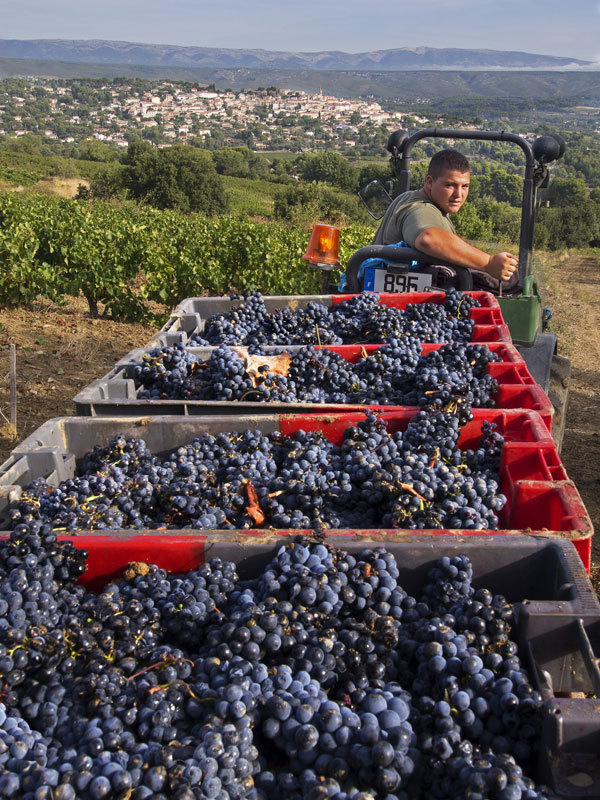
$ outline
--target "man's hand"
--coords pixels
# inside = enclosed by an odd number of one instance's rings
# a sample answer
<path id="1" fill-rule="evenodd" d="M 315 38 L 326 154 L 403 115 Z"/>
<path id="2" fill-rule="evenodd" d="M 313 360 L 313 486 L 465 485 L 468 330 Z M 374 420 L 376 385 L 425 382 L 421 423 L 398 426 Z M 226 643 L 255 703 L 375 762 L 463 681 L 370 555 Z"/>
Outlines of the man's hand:
<path id="1" fill-rule="evenodd" d="M 513 255 L 507 252 L 501 252 L 490 257 L 487 267 L 485 270 L 490 276 L 500 280 L 508 280 L 518 267 L 518 259 Z"/>

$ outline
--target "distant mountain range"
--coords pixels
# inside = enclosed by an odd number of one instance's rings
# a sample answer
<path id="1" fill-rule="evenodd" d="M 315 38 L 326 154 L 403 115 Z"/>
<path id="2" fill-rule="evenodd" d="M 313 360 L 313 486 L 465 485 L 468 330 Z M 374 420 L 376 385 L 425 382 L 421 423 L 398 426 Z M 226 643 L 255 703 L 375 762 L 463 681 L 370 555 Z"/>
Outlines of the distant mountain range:
<path id="1" fill-rule="evenodd" d="M 392 49 L 358 53 L 347 53 L 339 51 L 303 52 L 270 51 L 264 50 L 193 47 L 98 40 L 68 40 L 52 39 L 18 40 L 0 39 L 0 59 L 30 59 L 82 63 L 160 66 L 196 68 L 205 67 L 221 69 L 310 70 L 377 72 L 436 70 L 576 70 L 592 66 L 592 62 L 572 58 L 558 57 L 520 52 L 479 49 L 437 48 L 420 47 Z"/>

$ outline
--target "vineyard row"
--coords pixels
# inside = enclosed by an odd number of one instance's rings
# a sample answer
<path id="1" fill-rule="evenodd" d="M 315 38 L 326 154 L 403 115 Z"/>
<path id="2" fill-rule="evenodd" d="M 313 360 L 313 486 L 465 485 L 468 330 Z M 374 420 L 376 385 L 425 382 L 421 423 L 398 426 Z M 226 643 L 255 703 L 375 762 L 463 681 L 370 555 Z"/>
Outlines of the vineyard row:
<path id="1" fill-rule="evenodd" d="M 266 294 L 314 293 L 319 290 L 320 274 L 308 268 L 302 258 L 310 235 L 303 227 L 225 216 L 210 218 L 198 214 L 184 215 L 174 212 L 101 202 L 91 205 L 80 201 L 43 196 L 23 197 L 9 193 L 0 195 L 0 304 L 7 306 L 28 305 L 40 296 L 60 303 L 64 295 L 85 297 L 93 314 L 98 313 L 100 303 L 116 318 L 141 319 L 148 313 L 147 305 L 150 300 L 171 307 L 186 297 L 257 289 Z M 370 242 L 373 228 L 353 225 L 341 231 L 340 255 L 343 264 L 355 250 Z"/>

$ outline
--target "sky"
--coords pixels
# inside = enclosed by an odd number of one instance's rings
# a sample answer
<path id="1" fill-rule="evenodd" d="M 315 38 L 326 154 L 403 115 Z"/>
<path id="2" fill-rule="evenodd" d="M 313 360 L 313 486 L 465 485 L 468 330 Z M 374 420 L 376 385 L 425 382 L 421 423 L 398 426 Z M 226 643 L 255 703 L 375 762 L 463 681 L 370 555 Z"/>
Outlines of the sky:
<path id="1" fill-rule="evenodd" d="M 600 62 L 600 0 L 481 0 L 302 0 L 83 0 L 0 0 L 0 39 L 103 39 L 146 43 L 311 52 L 323 50 L 339 50 L 352 53 L 401 47 L 418 47 L 514 50 Z"/>

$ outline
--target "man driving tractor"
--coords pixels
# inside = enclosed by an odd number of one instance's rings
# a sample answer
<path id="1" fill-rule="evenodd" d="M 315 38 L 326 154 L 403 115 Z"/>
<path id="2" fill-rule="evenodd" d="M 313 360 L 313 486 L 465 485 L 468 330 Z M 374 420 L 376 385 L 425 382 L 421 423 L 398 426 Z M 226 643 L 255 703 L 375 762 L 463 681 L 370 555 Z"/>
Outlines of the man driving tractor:
<path id="1" fill-rule="evenodd" d="M 470 180 L 470 166 L 466 157 L 456 150 L 446 149 L 435 154 L 430 161 L 424 186 L 418 190 L 405 192 L 397 197 L 388 208 L 373 239 L 373 244 L 388 245 L 404 242 L 425 254 L 474 270 L 473 280 L 485 288 L 497 288 L 501 280 L 504 288 L 510 288 L 518 279 L 518 258 L 507 252 L 501 252 L 491 256 L 466 242 L 456 234 L 448 214 L 457 213 L 467 198 Z"/>

